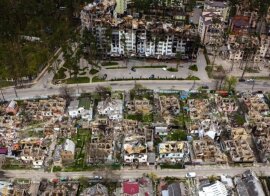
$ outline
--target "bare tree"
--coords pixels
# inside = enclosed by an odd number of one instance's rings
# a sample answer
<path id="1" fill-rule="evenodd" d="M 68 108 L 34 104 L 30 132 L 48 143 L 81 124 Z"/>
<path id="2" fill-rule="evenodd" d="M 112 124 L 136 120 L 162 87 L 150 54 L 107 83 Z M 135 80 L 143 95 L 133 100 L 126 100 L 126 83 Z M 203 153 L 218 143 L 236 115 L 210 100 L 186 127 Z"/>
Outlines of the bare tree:
<path id="1" fill-rule="evenodd" d="M 251 61 L 253 61 L 254 64 L 254 58 L 257 52 L 257 48 L 258 48 L 257 44 L 253 42 L 252 37 L 248 36 L 245 40 L 244 45 L 244 53 L 242 62 L 242 66 L 244 64 L 243 72 L 242 73 L 241 77 L 243 80 L 244 76 L 244 75 L 248 68 Z M 245 60 L 245 64 L 244 62 Z"/>
<path id="2" fill-rule="evenodd" d="M 104 168 L 106 169 L 102 169 L 98 171 L 94 172 L 94 174 L 98 174 L 97 175 L 102 177 L 103 179 L 103 181 L 107 182 L 114 181 L 118 181 L 120 179 L 120 175 L 116 173 L 116 172 L 109 168 Z"/>
<path id="3" fill-rule="evenodd" d="M 59 90 L 60 92 L 60 96 L 61 96 L 66 99 L 68 105 L 71 100 L 72 98 L 72 96 L 75 92 L 75 89 L 68 87 L 68 86 L 67 84 L 63 84 Z"/>
<path id="4" fill-rule="evenodd" d="M 103 99 L 105 99 L 111 95 L 111 91 L 110 87 L 102 86 L 98 85 L 100 86 L 98 86 L 95 88 L 95 92 Z"/>

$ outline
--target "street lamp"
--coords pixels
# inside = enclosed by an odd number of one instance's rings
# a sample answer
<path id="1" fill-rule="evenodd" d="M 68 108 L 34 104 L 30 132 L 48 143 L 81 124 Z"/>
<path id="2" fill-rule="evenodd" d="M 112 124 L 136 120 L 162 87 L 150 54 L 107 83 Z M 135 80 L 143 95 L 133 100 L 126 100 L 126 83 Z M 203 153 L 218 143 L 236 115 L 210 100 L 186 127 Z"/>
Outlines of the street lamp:
<path id="1" fill-rule="evenodd" d="M 17 98 L 18 97 L 17 90 L 16 92 L 16 87 L 14 87 L 14 91 Z"/>
<path id="2" fill-rule="evenodd" d="M 255 79 L 253 77 L 252 89 L 252 93 L 255 85 Z"/>

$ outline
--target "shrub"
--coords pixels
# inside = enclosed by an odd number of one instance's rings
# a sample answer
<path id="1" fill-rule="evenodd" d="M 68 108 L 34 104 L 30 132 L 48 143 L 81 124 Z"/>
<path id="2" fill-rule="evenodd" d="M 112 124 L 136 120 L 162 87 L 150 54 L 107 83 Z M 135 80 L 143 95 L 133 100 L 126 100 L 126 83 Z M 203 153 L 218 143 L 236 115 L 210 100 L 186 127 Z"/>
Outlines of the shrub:
<path id="1" fill-rule="evenodd" d="M 190 75 L 190 76 L 187 77 L 186 80 L 199 80 L 201 79 L 195 76 Z"/>
<path id="2" fill-rule="evenodd" d="M 62 66 L 54 76 L 54 80 L 65 79 L 66 75 L 65 74 L 66 68 L 63 67 Z"/>
<path id="3" fill-rule="evenodd" d="M 59 166 L 54 166 L 53 168 L 53 172 L 58 172 L 62 170 L 63 169 Z"/>
<path id="4" fill-rule="evenodd" d="M 187 139 L 187 135 L 185 131 L 181 130 L 176 130 L 172 132 L 168 135 L 169 140 L 178 141 L 186 141 Z"/>
<path id="5" fill-rule="evenodd" d="M 178 69 L 177 68 L 173 68 L 171 67 L 167 69 L 168 71 L 173 72 L 178 72 Z"/>
<path id="6" fill-rule="evenodd" d="M 93 68 L 90 70 L 90 74 L 94 75 L 95 74 L 99 72 L 99 70 Z"/>
<path id="7" fill-rule="evenodd" d="M 78 78 L 74 77 L 72 78 L 70 78 L 65 80 L 67 84 L 82 83 L 89 83 L 90 81 L 89 77 L 76 77 Z"/>
<path id="8" fill-rule="evenodd" d="M 198 68 L 196 64 L 192 65 L 190 65 L 189 68 L 189 70 L 196 71 L 198 71 Z"/>
<path id="9" fill-rule="evenodd" d="M 118 62 L 108 61 L 110 62 L 104 62 L 100 65 L 105 66 L 111 66 L 118 65 Z"/>
<path id="10" fill-rule="evenodd" d="M 211 66 L 210 67 L 209 65 L 205 67 L 205 69 L 207 73 L 209 78 L 212 78 L 212 70 L 213 70 Z"/>
<path id="11" fill-rule="evenodd" d="M 207 64 L 208 66 L 210 64 L 210 60 L 208 54 L 207 55 L 207 50 L 204 46 L 204 53 Z"/>
<path id="12" fill-rule="evenodd" d="M 104 79 L 99 77 L 100 76 L 95 76 L 92 78 L 92 82 L 101 82 L 106 81 Z"/>

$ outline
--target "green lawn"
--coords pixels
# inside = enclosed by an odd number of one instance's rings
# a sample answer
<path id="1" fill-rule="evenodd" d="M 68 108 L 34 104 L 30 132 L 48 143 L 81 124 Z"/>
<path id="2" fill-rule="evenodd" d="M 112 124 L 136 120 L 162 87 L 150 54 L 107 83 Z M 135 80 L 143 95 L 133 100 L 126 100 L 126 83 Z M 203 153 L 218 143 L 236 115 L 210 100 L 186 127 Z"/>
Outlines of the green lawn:
<path id="1" fill-rule="evenodd" d="M 55 74 L 53 79 L 56 80 L 63 79 L 67 78 L 66 77 L 65 73 L 66 69 L 67 68 L 61 67 L 57 73 Z"/>
<path id="2" fill-rule="evenodd" d="M 161 169 L 184 169 L 184 165 L 182 168 L 182 165 L 178 164 L 180 163 L 176 164 L 172 165 L 174 164 L 165 164 L 167 163 L 160 165 Z"/>
<path id="3" fill-rule="evenodd" d="M 110 61 L 108 62 L 104 62 L 100 65 L 105 66 L 113 66 L 118 65 L 118 62 Z"/>
<path id="4" fill-rule="evenodd" d="M 121 67 L 117 66 L 119 67 L 108 67 L 105 69 L 126 69 L 126 67 Z"/>
<path id="5" fill-rule="evenodd" d="M 189 66 L 189 70 L 196 71 L 198 71 L 198 68 L 196 64 L 191 65 Z"/>
<path id="6" fill-rule="evenodd" d="M 74 166 L 80 169 L 81 167 L 85 167 L 85 159 L 86 149 L 85 151 L 86 146 L 90 139 L 91 135 L 91 131 L 88 129 L 78 129 L 77 131 L 77 135 L 73 137 L 72 138 L 76 146 L 75 161 Z"/>
<path id="7" fill-rule="evenodd" d="M 136 69 L 143 68 L 165 68 L 168 66 L 164 65 L 147 65 L 145 66 L 133 66 L 133 68 L 138 68 Z"/>
<path id="8" fill-rule="evenodd" d="M 12 86 L 14 83 L 12 81 L 8 81 L 2 80 L 0 82 L 0 88 L 7 87 L 8 86 Z"/>
<path id="9" fill-rule="evenodd" d="M 127 119 L 136 120 L 142 122 L 152 122 L 153 120 L 153 114 L 149 113 L 151 114 L 143 114 L 145 115 L 141 114 L 131 114 L 127 115 Z"/>
<path id="10" fill-rule="evenodd" d="M 90 107 L 90 98 L 86 97 L 83 97 L 79 99 L 79 107 L 84 107 L 85 109 L 89 109 Z"/>
<path id="11" fill-rule="evenodd" d="M 74 78 L 70 78 L 65 80 L 67 84 L 83 83 L 89 83 L 90 82 L 90 78 L 88 77 L 76 77 L 78 78 L 72 77 Z"/>
<path id="12" fill-rule="evenodd" d="M 92 78 L 92 82 L 101 82 L 106 81 L 104 79 L 99 77 L 100 76 L 95 76 Z"/>
<path id="13" fill-rule="evenodd" d="M 178 72 L 178 69 L 176 68 L 171 67 L 167 69 L 167 71 L 174 72 Z"/>
<path id="14" fill-rule="evenodd" d="M 201 79 L 195 76 L 189 76 L 184 80 L 199 80 Z"/>

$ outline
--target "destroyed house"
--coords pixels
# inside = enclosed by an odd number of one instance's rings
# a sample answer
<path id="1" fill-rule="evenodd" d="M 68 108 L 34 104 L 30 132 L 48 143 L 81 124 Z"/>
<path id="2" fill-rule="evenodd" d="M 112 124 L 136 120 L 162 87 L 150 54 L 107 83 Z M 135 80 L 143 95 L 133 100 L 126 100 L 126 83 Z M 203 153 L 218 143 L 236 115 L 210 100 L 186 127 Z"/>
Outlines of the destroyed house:
<path id="1" fill-rule="evenodd" d="M 135 162 L 140 163 L 146 163 L 147 161 L 147 148 L 145 138 L 145 136 L 139 135 L 131 135 L 125 137 L 124 142 L 123 149 L 124 147 L 124 159 L 125 163 L 131 163 Z"/>
<path id="2" fill-rule="evenodd" d="M 168 142 L 160 143 L 158 147 L 159 157 L 159 161 L 162 162 L 178 162 L 185 159 L 185 158 L 189 153 L 189 147 L 187 142 L 181 141 L 166 141 Z"/>
<path id="3" fill-rule="evenodd" d="M 206 137 L 200 140 L 194 140 L 192 145 L 193 147 L 194 154 L 194 158 L 192 161 L 195 163 L 207 163 L 214 164 L 212 163 L 219 164 L 223 164 L 227 162 L 227 158 L 225 154 L 221 152 L 221 150 L 216 145 L 212 139 Z"/>
<path id="4" fill-rule="evenodd" d="M 240 140 L 227 140 L 223 142 L 223 146 L 225 151 L 229 153 L 231 160 L 236 163 L 245 163 L 245 162 L 249 163 L 253 163 L 255 160 L 255 158 L 252 150 L 246 140 L 244 140 L 238 139 Z"/>

